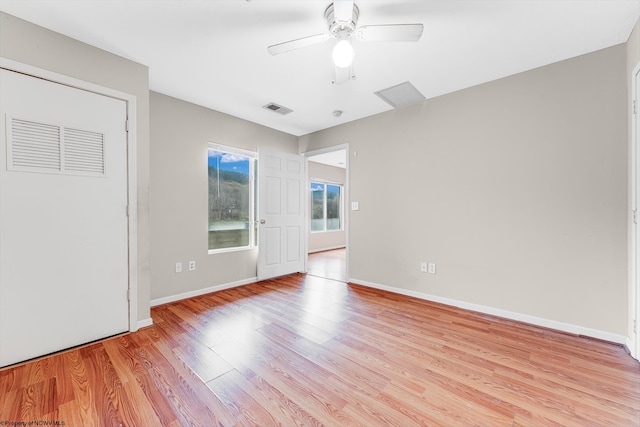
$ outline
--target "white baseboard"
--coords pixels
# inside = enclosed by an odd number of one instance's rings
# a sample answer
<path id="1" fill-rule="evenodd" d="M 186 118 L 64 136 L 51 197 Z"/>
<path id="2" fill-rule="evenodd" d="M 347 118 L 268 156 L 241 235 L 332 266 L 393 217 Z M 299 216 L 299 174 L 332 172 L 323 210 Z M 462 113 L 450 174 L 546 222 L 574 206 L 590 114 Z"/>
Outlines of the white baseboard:
<path id="1" fill-rule="evenodd" d="M 248 279 L 214 286 L 184 293 L 151 300 L 149 305 L 152 307 L 177 301 L 214 292 L 254 283 L 258 281 L 257 277 L 253 277 Z"/>
<path id="2" fill-rule="evenodd" d="M 385 285 L 370 282 L 350 277 L 349 282 L 360 285 L 426 300 L 491 315 L 560 331 L 576 335 L 580 335 L 614 343 L 624 345 L 627 341 L 627 337 L 620 335 L 566 323 L 500 309 L 423 293 Z"/>
<path id="3" fill-rule="evenodd" d="M 634 342 L 631 337 L 627 337 L 624 345 L 626 350 L 634 359 L 639 360 L 640 360 L 640 354 L 636 353 L 636 348 Z"/>
<path id="4" fill-rule="evenodd" d="M 146 318 L 148 319 L 138 320 L 137 325 L 137 329 L 138 329 L 150 326 L 154 323 L 153 322 L 152 318 Z"/>

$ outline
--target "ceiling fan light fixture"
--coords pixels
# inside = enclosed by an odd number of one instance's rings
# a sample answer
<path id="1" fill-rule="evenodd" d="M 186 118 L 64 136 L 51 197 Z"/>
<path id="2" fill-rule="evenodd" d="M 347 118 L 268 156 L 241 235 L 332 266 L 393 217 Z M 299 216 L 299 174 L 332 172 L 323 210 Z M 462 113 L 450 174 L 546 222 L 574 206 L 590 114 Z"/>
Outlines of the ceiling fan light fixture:
<path id="1" fill-rule="evenodd" d="M 334 0 L 325 8 L 324 17 L 328 28 L 328 32 L 308 36 L 268 46 L 267 50 L 272 55 L 276 55 L 293 50 L 326 42 L 333 38 L 337 41 L 332 51 L 333 69 L 333 84 L 340 84 L 356 78 L 353 69 L 354 49 L 350 42 L 353 38 L 366 42 L 416 42 L 421 38 L 424 28 L 423 24 L 402 24 L 398 23 L 358 26 L 359 8 L 355 5 L 354 0 Z"/>
<path id="2" fill-rule="evenodd" d="M 332 54 L 332 58 L 335 65 L 340 68 L 346 68 L 350 67 L 353 62 L 354 56 L 354 50 L 349 40 L 347 39 L 340 39 L 337 43 L 333 50 Z"/>

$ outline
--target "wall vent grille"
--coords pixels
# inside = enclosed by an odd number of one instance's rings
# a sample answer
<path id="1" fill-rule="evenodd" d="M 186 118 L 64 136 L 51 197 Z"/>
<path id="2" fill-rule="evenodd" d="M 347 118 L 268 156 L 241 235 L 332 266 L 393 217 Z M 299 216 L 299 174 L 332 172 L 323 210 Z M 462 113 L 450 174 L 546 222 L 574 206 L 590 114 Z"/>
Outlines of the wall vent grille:
<path id="1" fill-rule="evenodd" d="M 49 171 L 61 170 L 60 155 L 61 143 L 60 128 L 57 126 L 44 124 L 26 120 L 12 119 L 11 158 L 11 168 L 42 169 Z"/>
<path id="2" fill-rule="evenodd" d="M 86 172 L 100 174 L 104 174 L 104 135 L 100 133 L 68 128 L 64 128 L 64 166 L 66 171 Z"/>
<path id="3" fill-rule="evenodd" d="M 105 175 L 105 157 L 104 134 L 22 119 L 10 118 L 7 169 L 15 171 L 72 175 L 101 176 Z"/>

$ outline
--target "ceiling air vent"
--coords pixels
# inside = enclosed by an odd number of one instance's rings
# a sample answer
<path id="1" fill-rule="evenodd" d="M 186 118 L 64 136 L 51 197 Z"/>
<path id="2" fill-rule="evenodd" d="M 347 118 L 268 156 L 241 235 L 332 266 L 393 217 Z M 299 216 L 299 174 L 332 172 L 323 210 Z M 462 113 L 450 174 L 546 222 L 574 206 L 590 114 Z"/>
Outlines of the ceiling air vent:
<path id="1" fill-rule="evenodd" d="M 293 110 L 290 109 L 282 106 L 275 103 L 270 103 L 262 107 L 264 108 L 273 111 L 279 114 L 284 115 L 291 113 Z"/>
<path id="2" fill-rule="evenodd" d="M 425 98 L 409 81 L 375 92 L 375 94 L 394 108 L 402 107 L 419 102 L 424 100 Z"/>

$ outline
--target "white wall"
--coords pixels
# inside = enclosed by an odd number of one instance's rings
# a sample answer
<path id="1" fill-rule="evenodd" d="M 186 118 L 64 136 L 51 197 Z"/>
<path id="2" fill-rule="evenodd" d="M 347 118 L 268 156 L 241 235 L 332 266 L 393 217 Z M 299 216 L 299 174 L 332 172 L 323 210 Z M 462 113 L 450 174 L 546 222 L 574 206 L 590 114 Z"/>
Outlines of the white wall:
<path id="1" fill-rule="evenodd" d="M 577 326 L 619 336 L 627 335 L 627 125 L 626 46 L 621 45 L 429 100 L 407 108 L 392 111 L 301 137 L 299 151 L 305 152 L 343 143 L 350 143 L 350 198 L 359 201 L 360 210 L 350 214 L 350 277 L 360 282 L 388 286 L 407 292 L 413 292 Z M 436 276 L 419 272 L 420 261 L 437 263 Z"/>
<path id="2" fill-rule="evenodd" d="M 209 141 L 256 152 L 259 148 L 268 148 L 290 153 L 297 153 L 297 137 L 164 95 L 151 91 L 150 101 L 151 141 L 151 181 L 150 204 L 151 238 L 151 298 L 153 303 L 163 302 L 174 297 L 194 294 L 219 286 L 255 280 L 257 273 L 257 249 L 215 254 L 208 254 L 208 204 L 207 149 Z M 181 274 L 175 274 L 175 262 L 182 262 L 185 267 L 190 260 L 196 260 L 196 271 L 189 271 L 186 267 Z"/>
<path id="3" fill-rule="evenodd" d="M 341 248 L 346 245 L 346 232 L 344 228 L 342 230 L 314 233 L 309 232 L 308 237 L 308 252 L 316 252 L 331 249 Z M 311 161 L 308 161 L 308 176 L 310 180 L 327 181 L 331 183 L 336 183 L 346 185 L 346 169 L 327 165 Z M 310 215 L 308 215 L 308 230 L 310 230 Z M 344 222 L 346 215 L 346 210 L 343 217 Z"/>
<path id="4" fill-rule="evenodd" d="M 150 318 L 149 301 L 150 290 L 149 269 L 149 219 L 148 214 L 149 170 L 149 113 L 148 68 L 144 66 L 75 40 L 4 13 L 0 11 L 0 56 L 15 61 L 134 95 L 137 103 L 137 116 L 136 139 L 137 147 L 138 247 L 137 279 L 138 283 L 138 320 L 146 320 Z"/>

